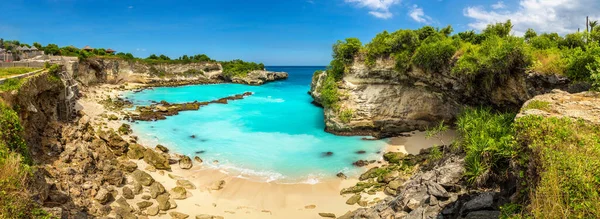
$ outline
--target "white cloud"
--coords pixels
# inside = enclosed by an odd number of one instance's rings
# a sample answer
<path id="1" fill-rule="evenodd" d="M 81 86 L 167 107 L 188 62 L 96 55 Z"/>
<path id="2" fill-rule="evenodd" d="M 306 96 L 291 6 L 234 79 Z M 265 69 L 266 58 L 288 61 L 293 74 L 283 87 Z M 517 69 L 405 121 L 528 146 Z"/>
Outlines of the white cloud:
<path id="1" fill-rule="evenodd" d="M 518 8 L 512 11 L 502 10 L 497 9 L 487 10 L 480 6 L 474 6 L 465 8 L 462 14 L 475 20 L 469 24 L 470 27 L 479 30 L 483 30 L 489 23 L 504 22 L 509 18 L 514 26 L 513 30 L 515 35 L 523 35 L 528 28 L 532 28 L 538 32 L 556 32 L 560 34 L 564 34 L 577 31 L 578 28 L 585 29 L 585 19 L 586 15 L 591 15 L 590 19 L 595 20 L 599 19 L 598 14 L 600 10 L 600 1 L 596 0 L 520 0 Z"/>
<path id="2" fill-rule="evenodd" d="M 400 0 L 345 0 L 346 3 L 351 3 L 355 4 L 359 7 L 364 7 L 370 9 L 369 14 L 378 18 L 385 19 L 387 19 L 393 17 L 393 15 L 389 10 L 392 5 L 398 4 L 402 1 Z"/>
<path id="3" fill-rule="evenodd" d="M 490 6 L 494 9 L 502 9 L 506 8 L 506 6 L 503 1 L 499 1 L 495 4 L 494 4 Z"/>
<path id="4" fill-rule="evenodd" d="M 413 5 L 412 9 L 410 10 L 409 15 L 412 19 L 420 23 L 431 23 L 432 18 L 426 15 L 425 14 L 422 8 L 420 8 L 416 5 Z"/>
<path id="5" fill-rule="evenodd" d="M 378 18 L 385 19 L 387 19 L 393 17 L 393 14 L 391 12 L 387 11 L 383 12 L 375 11 L 371 11 L 368 13 Z"/>
<path id="6" fill-rule="evenodd" d="M 133 6 L 128 6 L 128 9 L 133 9 Z"/>

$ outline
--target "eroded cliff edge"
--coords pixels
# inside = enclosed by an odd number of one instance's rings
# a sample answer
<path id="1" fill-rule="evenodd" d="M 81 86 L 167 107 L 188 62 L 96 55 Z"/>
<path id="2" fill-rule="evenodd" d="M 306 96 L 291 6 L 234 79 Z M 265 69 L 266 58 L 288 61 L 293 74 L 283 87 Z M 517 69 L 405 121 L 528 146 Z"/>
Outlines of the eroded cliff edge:
<path id="1" fill-rule="evenodd" d="M 75 79 L 86 86 L 99 83 L 106 83 L 115 84 L 127 82 L 145 84 L 151 86 L 174 86 L 194 84 L 229 83 L 235 83 L 253 85 L 259 85 L 273 81 L 287 79 L 288 74 L 284 72 L 274 72 L 263 70 L 256 70 L 250 71 L 246 74 L 232 76 L 225 71 L 220 63 L 216 62 L 205 62 L 181 64 L 173 63 L 151 64 L 139 61 L 130 61 L 121 59 L 89 58 L 84 60 L 71 61 L 64 63 L 69 73 L 75 76 Z"/>
<path id="2" fill-rule="evenodd" d="M 414 130 L 423 130 L 438 124 L 442 121 L 450 125 L 464 106 L 490 106 L 498 110 L 518 111 L 524 102 L 536 95 L 548 92 L 556 88 L 572 92 L 587 90 L 588 86 L 584 84 L 575 84 L 565 77 L 554 75 L 548 75 L 526 72 L 526 69 L 511 69 L 505 76 L 496 78 L 474 77 L 454 74 L 448 68 L 438 72 L 429 72 L 413 66 L 409 71 L 404 72 L 398 71 L 396 67 L 397 63 L 391 58 L 380 58 L 370 65 L 366 62 L 364 57 L 356 55 L 351 63 L 345 65 L 343 76 L 338 80 L 332 80 L 331 70 L 315 72 L 311 85 L 310 94 L 314 99 L 315 103 L 324 107 L 326 131 L 342 135 L 372 135 L 378 137 L 387 137 Z"/>

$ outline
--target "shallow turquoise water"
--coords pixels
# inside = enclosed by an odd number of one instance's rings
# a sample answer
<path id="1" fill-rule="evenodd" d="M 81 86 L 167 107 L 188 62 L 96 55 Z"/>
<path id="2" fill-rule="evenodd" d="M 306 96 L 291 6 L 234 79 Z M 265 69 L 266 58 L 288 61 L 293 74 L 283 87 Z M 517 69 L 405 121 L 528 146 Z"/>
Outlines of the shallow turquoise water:
<path id="1" fill-rule="evenodd" d="M 234 84 L 200 85 L 177 87 L 163 87 L 125 95 L 136 104 L 145 105 L 153 101 L 164 100 L 175 103 L 212 100 L 249 91 L 255 93 L 242 100 L 231 101 L 227 104 L 212 104 L 201 108 L 197 111 L 187 111 L 160 121 L 152 122 L 138 122 L 132 125 L 134 132 L 140 139 L 141 143 L 148 145 L 163 144 L 175 152 L 191 156 L 200 156 L 206 165 L 220 168 L 232 174 L 259 180 L 285 182 L 301 182 L 314 183 L 321 179 L 334 177 L 339 171 L 351 176 L 361 173 L 360 169 L 352 166 L 353 162 L 360 159 L 377 160 L 381 158 L 380 150 L 385 146 L 385 141 L 365 141 L 358 137 L 345 137 L 332 135 L 324 131 L 323 114 L 322 109 L 311 104 L 312 99 L 308 94 L 312 73 L 321 67 L 266 67 L 273 71 L 287 71 L 290 75 L 288 80 L 275 82 L 260 86 L 250 86 Z M 333 152 L 332 156 L 323 156 L 327 152 Z M 363 154 L 355 153 L 361 150 L 367 151 Z M 212 160 L 219 160 L 218 164 L 213 164 Z"/>

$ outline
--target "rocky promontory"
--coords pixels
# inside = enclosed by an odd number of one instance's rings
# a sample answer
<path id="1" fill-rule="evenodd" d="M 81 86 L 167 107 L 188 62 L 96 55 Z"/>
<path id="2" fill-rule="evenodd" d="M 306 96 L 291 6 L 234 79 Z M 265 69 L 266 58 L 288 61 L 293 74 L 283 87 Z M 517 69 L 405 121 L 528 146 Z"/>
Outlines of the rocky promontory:
<path id="1" fill-rule="evenodd" d="M 243 76 L 235 76 L 229 79 L 228 80 L 234 83 L 254 85 L 261 85 L 268 82 L 273 81 L 287 79 L 288 77 L 288 73 L 282 72 L 273 72 L 262 70 L 256 70 L 249 72 L 247 75 Z"/>
<path id="2" fill-rule="evenodd" d="M 458 76 L 446 69 L 440 72 L 430 72 L 414 67 L 410 71 L 403 73 L 397 70 L 394 59 L 379 58 L 374 64 L 368 65 L 362 56 L 357 56 L 352 63 L 346 65 L 344 73 L 340 80 L 335 82 L 327 81 L 331 72 L 327 71 L 316 72 L 311 83 L 310 95 L 314 98 L 314 102 L 319 105 L 324 105 L 323 92 L 327 92 L 328 98 L 335 98 L 336 106 L 325 106 L 324 112 L 325 116 L 326 131 L 341 135 L 373 135 L 379 137 L 391 137 L 407 131 L 420 130 L 437 125 L 442 121 L 450 125 L 465 106 L 490 106 L 497 109 L 517 111 L 523 103 L 536 95 L 558 88 L 574 92 L 586 90 L 590 86 L 580 85 L 573 85 L 566 77 L 554 75 L 529 74 L 522 70 L 516 70 L 505 76 L 502 83 L 493 83 L 485 86 L 477 81 L 473 82 L 471 78 Z M 335 89 L 335 96 L 331 97 L 331 89 Z"/>

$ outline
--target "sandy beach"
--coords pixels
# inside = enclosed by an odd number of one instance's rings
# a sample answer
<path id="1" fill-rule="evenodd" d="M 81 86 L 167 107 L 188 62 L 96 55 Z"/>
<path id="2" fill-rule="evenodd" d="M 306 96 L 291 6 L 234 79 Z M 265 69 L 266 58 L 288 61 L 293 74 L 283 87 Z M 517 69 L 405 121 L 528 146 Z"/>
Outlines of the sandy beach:
<path id="1" fill-rule="evenodd" d="M 356 177 L 342 179 L 333 177 L 314 184 L 286 184 L 274 182 L 264 182 L 230 175 L 221 170 L 207 167 L 195 161 L 193 168 L 186 170 L 182 169 L 177 165 L 172 165 L 172 171 L 153 170 L 142 160 L 134 160 L 139 169 L 148 173 L 168 191 L 177 186 L 177 180 L 189 180 L 196 188 L 187 190 L 187 198 L 180 200 L 171 200 L 177 207 L 168 211 L 162 211 L 156 216 L 148 216 L 152 218 L 172 218 L 168 213 L 174 211 L 193 216 L 204 214 L 229 218 L 322 218 L 318 213 L 332 213 L 339 217 L 350 211 L 360 208 L 359 204 L 349 205 L 345 203 L 353 194 L 340 195 L 340 190 L 353 186 L 359 181 Z M 87 95 L 79 100 L 78 105 L 84 114 L 88 115 L 96 127 L 116 130 L 123 122 L 121 112 L 112 112 L 106 109 L 100 102 L 108 97 L 117 97 L 127 90 L 139 88 L 139 85 L 132 84 L 123 89 L 110 84 L 92 88 L 84 93 Z M 386 152 L 400 152 L 417 154 L 421 149 L 452 142 L 455 132 L 447 131 L 438 138 L 426 138 L 425 132 L 411 132 L 405 137 L 396 137 L 387 139 L 388 145 L 385 149 Z M 363 194 L 361 200 L 366 201 L 368 206 L 373 205 L 387 196 L 382 191 L 372 195 Z M 226 184 L 219 190 L 209 189 L 213 184 L 222 180 Z M 144 200 L 139 195 L 135 199 L 127 200 L 131 207 Z M 120 120 L 109 120 L 106 115 L 116 115 Z M 134 181 L 129 176 L 127 185 Z M 157 204 L 156 200 L 150 199 L 153 205 Z M 150 192 L 146 187 L 144 193 Z M 145 147 L 154 148 L 150 144 Z M 121 193 L 122 189 L 116 189 Z"/>

